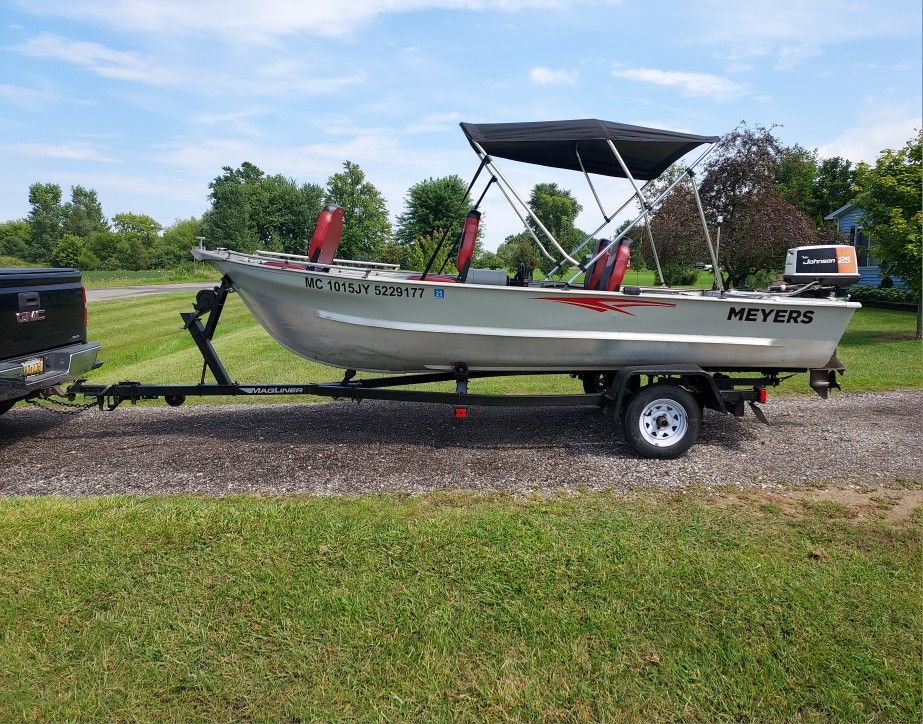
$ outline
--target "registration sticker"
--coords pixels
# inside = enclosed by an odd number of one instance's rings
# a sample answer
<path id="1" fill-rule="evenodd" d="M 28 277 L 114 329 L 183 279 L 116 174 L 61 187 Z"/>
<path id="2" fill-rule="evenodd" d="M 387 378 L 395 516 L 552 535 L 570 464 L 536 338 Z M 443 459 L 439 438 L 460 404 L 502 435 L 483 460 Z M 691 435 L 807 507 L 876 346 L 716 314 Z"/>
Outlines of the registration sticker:
<path id="1" fill-rule="evenodd" d="M 441 288 L 438 288 L 434 290 L 434 297 L 435 299 L 444 300 L 445 298 L 445 290 Z"/>
<path id="2" fill-rule="evenodd" d="M 23 376 L 30 376 L 43 373 L 44 369 L 44 359 L 40 357 L 27 360 L 22 363 Z"/>

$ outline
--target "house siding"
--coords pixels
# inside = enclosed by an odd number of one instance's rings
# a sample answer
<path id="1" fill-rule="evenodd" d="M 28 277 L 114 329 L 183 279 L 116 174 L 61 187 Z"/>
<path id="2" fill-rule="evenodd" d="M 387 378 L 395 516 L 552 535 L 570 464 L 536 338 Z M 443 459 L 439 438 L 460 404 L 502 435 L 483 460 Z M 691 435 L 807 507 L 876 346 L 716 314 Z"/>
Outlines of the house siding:
<path id="1" fill-rule="evenodd" d="M 861 208 L 856 207 L 836 218 L 836 227 L 838 231 L 846 239 L 852 241 L 851 234 L 852 228 L 864 226 L 864 213 Z M 860 279 L 856 284 L 868 285 L 879 288 L 883 278 L 880 268 L 876 263 L 871 265 L 859 266 Z M 898 277 L 891 277 L 895 287 L 906 288 L 904 281 Z"/>

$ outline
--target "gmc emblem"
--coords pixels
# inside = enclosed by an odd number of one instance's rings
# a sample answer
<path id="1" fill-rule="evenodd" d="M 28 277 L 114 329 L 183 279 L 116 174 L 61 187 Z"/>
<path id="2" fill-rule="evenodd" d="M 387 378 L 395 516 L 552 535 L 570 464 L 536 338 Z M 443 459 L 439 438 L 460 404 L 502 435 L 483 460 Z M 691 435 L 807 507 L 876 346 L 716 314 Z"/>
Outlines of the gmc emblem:
<path id="1" fill-rule="evenodd" d="M 44 309 L 40 309 L 36 310 L 26 311 L 16 313 L 16 317 L 17 323 L 26 323 L 45 320 L 46 318 L 46 314 Z"/>

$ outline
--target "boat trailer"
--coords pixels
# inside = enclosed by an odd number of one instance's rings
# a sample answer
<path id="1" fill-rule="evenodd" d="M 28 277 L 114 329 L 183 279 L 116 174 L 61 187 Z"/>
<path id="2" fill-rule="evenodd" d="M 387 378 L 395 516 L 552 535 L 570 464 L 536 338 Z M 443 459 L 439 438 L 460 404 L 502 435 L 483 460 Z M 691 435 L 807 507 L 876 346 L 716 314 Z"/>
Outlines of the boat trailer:
<path id="1" fill-rule="evenodd" d="M 742 417 L 748 403 L 760 421 L 768 423 L 758 404 L 766 402 L 766 389 L 781 384 L 780 372 L 803 372 L 807 370 L 765 370 L 752 377 L 733 377 L 725 373 L 740 370 L 706 370 L 693 364 L 656 364 L 627 367 L 617 370 L 574 374 L 570 370 L 501 372 L 470 370 L 464 361 L 457 362 L 451 371 L 396 375 L 356 379 L 356 370 L 346 370 L 342 380 L 322 383 L 240 383 L 233 380 L 211 343 L 233 283 L 225 276 L 219 286 L 198 291 L 192 312 L 181 312 L 183 327 L 189 332 L 204 360 L 199 384 L 151 384 L 128 380 L 109 384 L 91 384 L 79 379 L 67 389 L 67 396 L 73 401 L 78 395 L 94 399 L 100 410 L 112 411 L 124 402 L 162 399 L 170 406 L 181 406 L 188 397 L 278 395 L 303 395 L 357 400 L 370 399 L 433 403 L 453 406 L 455 418 L 466 419 L 471 406 L 534 407 L 598 406 L 609 419 L 624 418 L 626 433 L 639 425 L 629 425 L 626 420 L 641 392 L 655 390 L 654 399 L 640 410 L 640 434 L 626 435 L 633 448 L 645 457 L 674 458 L 686 451 L 697 438 L 702 407 Z M 538 374 L 569 374 L 583 381 L 583 394 L 473 394 L 468 391 L 469 379 Z M 400 389 L 407 386 L 455 381 L 455 392 Z M 684 395 L 698 411 L 689 415 L 689 405 L 681 412 Z M 673 426 L 677 413 L 684 418 L 684 424 Z M 645 418 L 649 418 L 650 434 L 644 434 Z M 210 372 L 216 382 L 206 382 L 206 372 Z"/>

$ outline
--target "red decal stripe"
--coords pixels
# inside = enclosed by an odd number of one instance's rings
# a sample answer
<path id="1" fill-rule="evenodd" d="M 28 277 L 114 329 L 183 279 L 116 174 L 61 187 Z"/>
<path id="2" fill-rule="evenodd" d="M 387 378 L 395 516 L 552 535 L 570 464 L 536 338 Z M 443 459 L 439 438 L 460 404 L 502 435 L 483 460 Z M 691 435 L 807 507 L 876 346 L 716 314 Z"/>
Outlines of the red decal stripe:
<path id="1" fill-rule="evenodd" d="M 642 300 L 633 300 L 621 298 L 603 297 L 570 296 L 566 297 L 540 297 L 536 299 L 559 302 L 598 312 L 614 311 L 631 316 L 635 315 L 627 309 L 634 307 L 659 307 L 674 308 L 676 304 L 665 302 Z"/>

